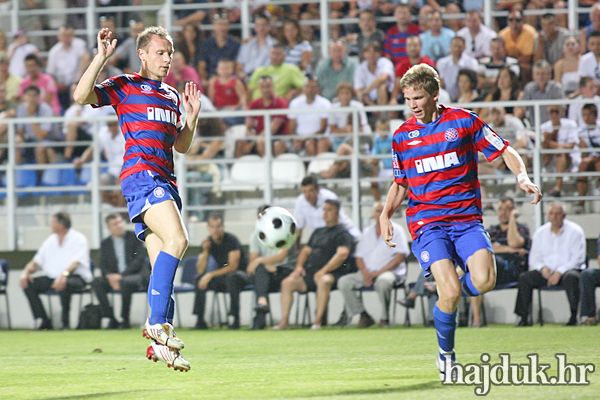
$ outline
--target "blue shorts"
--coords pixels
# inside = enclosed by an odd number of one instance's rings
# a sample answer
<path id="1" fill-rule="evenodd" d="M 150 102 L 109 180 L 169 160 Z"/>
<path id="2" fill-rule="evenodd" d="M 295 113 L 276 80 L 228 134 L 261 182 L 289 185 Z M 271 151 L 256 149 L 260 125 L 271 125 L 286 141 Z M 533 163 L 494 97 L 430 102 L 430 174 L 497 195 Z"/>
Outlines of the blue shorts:
<path id="1" fill-rule="evenodd" d="M 145 231 L 148 230 L 148 226 L 144 224 L 141 214 L 154 205 L 169 200 L 174 200 L 180 212 L 182 209 L 182 204 L 177 187 L 172 184 L 169 180 L 151 171 L 145 171 L 132 174 L 121 182 L 122 193 L 126 200 L 128 205 L 128 210 L 131 222 L 135 223 L 135 233 L 139 240 L 145 240 Z"/>
<path id="2" fill-rule="evenodd" d="M 477 222 L 474 223 L 460 224 L 448 226 L 434 226 L 422 231 L 412 243 L 412 250 L 425 274 L 427 276 L 431 274 L 430 267 L 434 262 L 444 259 L 451 259 L 466 272 L 467 259 L 478 250 L 483 249 L 487 249 L 493 252 L 491 241 L 489 235 L 481 223 Z"/>

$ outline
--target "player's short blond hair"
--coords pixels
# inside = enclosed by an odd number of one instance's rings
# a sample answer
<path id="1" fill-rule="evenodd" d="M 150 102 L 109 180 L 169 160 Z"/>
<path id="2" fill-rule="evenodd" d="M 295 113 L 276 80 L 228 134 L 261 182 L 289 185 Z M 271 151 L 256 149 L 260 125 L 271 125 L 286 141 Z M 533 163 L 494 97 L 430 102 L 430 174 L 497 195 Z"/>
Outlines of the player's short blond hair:
<path id="1" fill-rule="evenodd" d="M 136 42 L 136 50 L 142 49 L 147 50 L 148 44 L 152 39 L 153 35 L 159 36 L 161 38 L 168 40 L 173 47 L 173 40 L 172 38 L 166 29 L 160 26 L 152 26 L 147 28 L 138 35 Z"/>
<path id="2" fill-rule="evenodd" d="M 400 86 L 402 90 L 409 88 L 412 88 L 416 90 L 424 90 L 431 95 L 434 95 L 437 91 L 438 93 L 441 86 L 441 83 L 439 75 L 435 69 L 427 64 L 422 63 L 414 66 L 409 69 L 400 80 Z"/>

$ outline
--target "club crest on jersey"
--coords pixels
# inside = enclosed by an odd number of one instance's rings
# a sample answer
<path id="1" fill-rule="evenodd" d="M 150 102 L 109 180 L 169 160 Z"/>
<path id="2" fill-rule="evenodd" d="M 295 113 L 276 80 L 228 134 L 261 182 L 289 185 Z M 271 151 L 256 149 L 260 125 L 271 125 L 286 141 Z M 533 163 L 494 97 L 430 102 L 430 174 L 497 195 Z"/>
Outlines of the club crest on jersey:
<path id="1" fill-rule="evenodd" d="M 417 130 L 413 130 L 415 131 L 411 131 L 408 133 L 408 137 L 411 139 L 413 139 L 419 136 L 420 134 L 421 133 Z"/>
<path id="2" fill-rule="evenodd" d="M 449 142 L 453 142 L 457 140 L 459 136 L 457 130 L 453 128 L 449 128 L 445 133 L 445 139 Z"/>
<path id="3" fill-rule="evenodd" d="M 422 251 L 420 256 L 422 261 L 424 262 L 428 262 L 430 258 L 428 251 Z"/>
<path id="4" fill-rule="evenodd" d="M 152 92 L 152 87 L 148 85 L 144 84 L 143 84 L 139 87 L 141 87 L 141 92 L 145 94 L 151 94 Z"/>
<path id="5" fill-rule="evenodd" d="M 445 169 L 460 164 L 456 151 L 445 154 L 429 157 L 424 158 L 415 160 L 415 167 L 418 173 L 423 173 Z"/>
<path id="6" fill-rule="evenodd" d="M 156 187 L 153 192 L 154 196 L 158 198 L 161 198 L 165 196 L 165 190 L 161 187 Z"/>

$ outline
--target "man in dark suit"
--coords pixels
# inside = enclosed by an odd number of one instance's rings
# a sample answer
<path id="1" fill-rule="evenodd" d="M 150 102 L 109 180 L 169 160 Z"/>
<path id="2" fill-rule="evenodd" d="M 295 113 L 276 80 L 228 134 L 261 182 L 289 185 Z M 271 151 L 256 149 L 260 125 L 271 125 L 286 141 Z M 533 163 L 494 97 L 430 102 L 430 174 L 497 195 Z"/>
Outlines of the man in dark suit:
<path id="1" fill-rule="evenodd" d="M 102 241 L 100 251 L 100 267 L 103 275 L 94 279 L 92 286 L 100 303 L 103 318 L 110 318 L 109 329 L 124 328 L 130 328 L 129 319 L 132 295 L 141 288 L 146 290 L 149 281 L 150 269 L 146 256 L 146 251 L 142 242 L 138 240 L 133 232 L 125 230 L 125 224 L 120 214 L 110 214 L 104 219 L 111 235 Z M 122 301 L 121 324 L 116 320 L 113 309 L 108 300 L 108 293 L 111 289 L 117 291 L 121 291 Z"/>

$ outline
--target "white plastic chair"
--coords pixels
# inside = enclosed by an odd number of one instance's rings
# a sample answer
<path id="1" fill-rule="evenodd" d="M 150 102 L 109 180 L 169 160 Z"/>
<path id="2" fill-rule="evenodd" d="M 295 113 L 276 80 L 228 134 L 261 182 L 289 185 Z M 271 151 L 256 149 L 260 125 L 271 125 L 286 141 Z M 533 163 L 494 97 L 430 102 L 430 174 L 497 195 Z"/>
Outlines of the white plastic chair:
<path id="1" fill-rule="evenodd" d="M 313 174 L 311 173 L 317 174 L 321 171 L 329 169 L 334 163 L 336 158 L 336 154 L 332 152 L 326 152 L 324 153 L 318 154 L 316 159 L 310 161 L 307 170 L 307 174 Z"/>
<path id="2" fill-rule="evenodd" d="M 285 153 L 280 155 L 273 160 L 271 165 L 272 181 L 275 188 L 279 188 L 294 187 L 300 184 L 305 175 L 305 168 L 304 163 L 298 155 L 289 153 Z"/>
<path id="3" fill-rule="evenodd" d="M 265 180 L 265 164 L 263 159 L 257 155 L 245 155 L 235 160 L 230 171 L 230 182 L 235 185 L 226 189 L 225 187 L 222 189 L 232 191 L 230 190 L 250 191 L 259 189 L 260 185 L 264 184 Z"/>
<path id="4" fill-rule="evenodd" d="M 246 136 L 246 125 L 235 125 L 228 128 L 225 132 L 225 158 L 233 158 L 235 153 L 236 141 L 239 140 L 243 140 Z"/>

